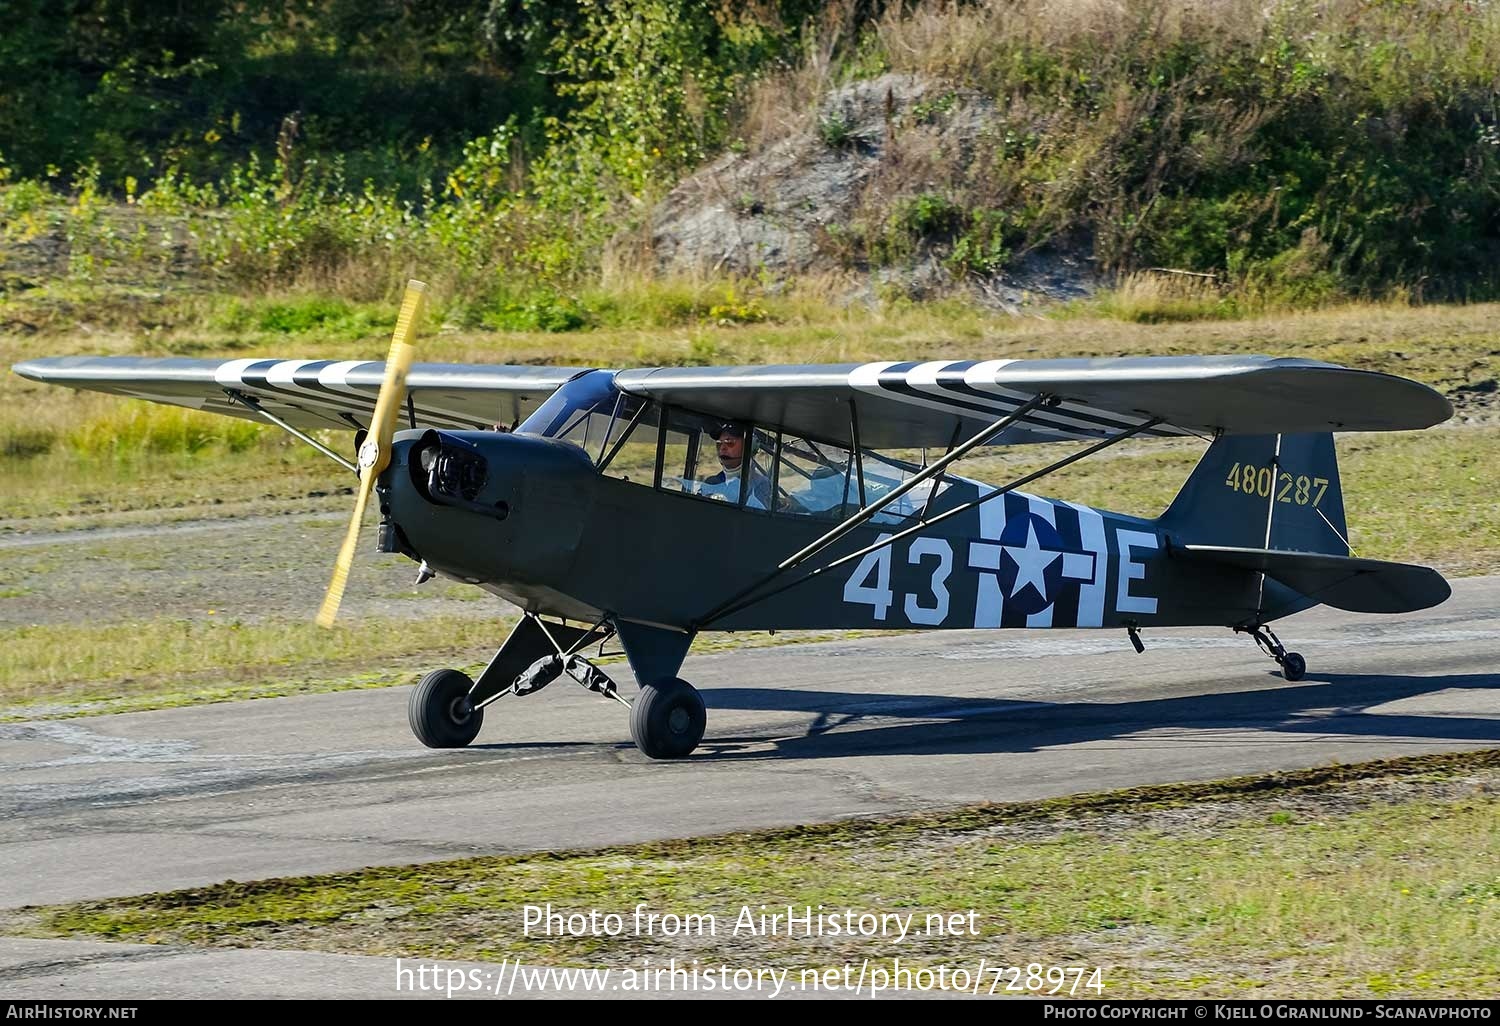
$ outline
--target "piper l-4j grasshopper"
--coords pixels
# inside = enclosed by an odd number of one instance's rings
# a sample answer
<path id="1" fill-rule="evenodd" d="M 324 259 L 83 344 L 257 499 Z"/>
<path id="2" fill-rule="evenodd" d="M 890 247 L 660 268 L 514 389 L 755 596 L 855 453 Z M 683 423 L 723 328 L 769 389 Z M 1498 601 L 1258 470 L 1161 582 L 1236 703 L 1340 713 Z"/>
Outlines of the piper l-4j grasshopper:
<path id="1" fill-rule="evenodd" d="M 419 562 L 419 581 L 437 575 L 482 587 L 525 612 L 476 681 L 451 668 L 428 673 L 411 695 L 408 719 L 428 747 L 464 747 L 479 734 L 485 707 L 505 695 L 527 696 L 564 675 L 628 706 L 634 743 L 651 758 L 685 757 L 701 742 L 707 720 L 701 694 L 677 676 L 695 635 L 706 630 L 981 628 L 1122 628 L 1140 650 L 1140 631 L 1155 626 L 1220 626 L 1249 634 L 1279 665 L 1286 680 L 1301 679 L 1307 666 L 1270 631 L 1270 622 L 1321 603 L 1362 612 L 1406 612 L 1442 603 L 1450 587 L 1433 569 L 1351 556 L 1332 432 L 1423 429 L 1452 415 L 1442 395 L 1412 380 L 1301 359 L 1222 356 L 612 370 L 414 363 L 409 337 L 425 288 L 408 289 L 388 362 L 107 358 L 42 358 L 15 367 L 27 378 L 267 421 L 288 429 L 361 475 L 355 514 L 319 620 L 332 623 L 371 492 L 380 510 L 379 548 Z M 1152 521 L 1022 492 L 1030 482 L 1128 439 L 1186 435 L 1210 439 L 1203 458 L 1169 508 Z M 980 447 L 1062 441 L 1081 443 L 1071 455 L 999 487 L 953 474 L 954 463 Z M 584 652 L 612 637 L 621 645 L 640 689 L 631 702 Z M 357 429 L 358 467 L 304 432 L 325 428 Z"/>

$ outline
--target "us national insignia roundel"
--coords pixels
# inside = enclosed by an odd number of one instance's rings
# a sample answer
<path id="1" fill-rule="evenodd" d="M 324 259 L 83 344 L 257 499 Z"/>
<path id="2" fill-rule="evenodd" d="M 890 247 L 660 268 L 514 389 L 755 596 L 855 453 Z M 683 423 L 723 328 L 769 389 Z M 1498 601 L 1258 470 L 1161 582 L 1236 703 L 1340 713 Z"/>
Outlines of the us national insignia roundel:
<path id="1" fill-rule="evenodd" d="M 1107 570 L 1107 547 L 1103 522 L 1097 510 L 1056 502 L 1014 491 L 999 499 L 980 506 L 981 537 L 970 542 L 968 560 L 970 568 L 981 572 L 975 627 L 1048 627 L 1098 626 L 1101 622 Z"/>

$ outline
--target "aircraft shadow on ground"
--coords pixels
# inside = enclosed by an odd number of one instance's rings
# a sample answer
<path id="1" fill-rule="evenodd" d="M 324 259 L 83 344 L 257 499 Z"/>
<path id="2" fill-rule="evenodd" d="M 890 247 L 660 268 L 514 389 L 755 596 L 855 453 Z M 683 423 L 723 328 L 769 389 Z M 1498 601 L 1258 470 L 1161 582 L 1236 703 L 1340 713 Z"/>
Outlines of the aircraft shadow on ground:
<path id="1" fill-rule="evenodd" d="M 704 689 L 711 722 L 714 709 L 755 709 L 817 713 L 813 726 L 802 736 L 709 736 L 700 751 L 717 760 L 804 759 L 878 755 L 1019 753 L 1088 742 L 1130 739 L 1145 747 L 1184 742 L 1182 737 L 1146 737 L 1146 732 L 1177 728 L 1200 734 L 1225 733 L 1188 739 L 1190 743 L 1225 745 L 1267 743 L 1266 733 L 1304 741 L 1308 735 L 1338 736 L 1348 740 L 1394 738 L 1422 741 L 1500 742 L 1500 717 L 1368 712 L 1372 707 L 1451 689 L 1500 689 L 1500 673 L 1422 676 L 1367 674 L 1323 674 L 1317 679 L 1271 688 L 1116 703 L 1082 701 L 1042 702 L 927 695 L 880 695 L 798 690 L 731 688 Z M 1256 732 L 1257 737 L 1237 739 L 1227 732 Z M 886 723 L 891 717 L 928 722 Z"/>

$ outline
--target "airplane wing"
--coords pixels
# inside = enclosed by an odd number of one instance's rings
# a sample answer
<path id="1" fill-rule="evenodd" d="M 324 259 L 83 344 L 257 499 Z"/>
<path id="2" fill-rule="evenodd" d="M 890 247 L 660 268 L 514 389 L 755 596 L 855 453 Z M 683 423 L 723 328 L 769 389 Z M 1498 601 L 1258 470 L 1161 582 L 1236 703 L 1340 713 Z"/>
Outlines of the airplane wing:
<path id="1" fill-rule="evenodd" d="M 970 436 L 1039 394 L 1060 397 L 1056 406 L 1034 410 L 990 444 L 1008 444 L 1105 437 L 1159 418 L 1146 435 L 1299 433 L 1418 429 L 1446 420 L 1454 412 L 1446 399 L 1430 387 L 1408 379 L 1311 360 L 1257 356 L 1129 357 L 1125 358 L 912 362 L 819 366 L 672 368 L 621 371 L 614 380 L 622 390 L 714 416 L 780 427 L 791 434 L 847 443 L 851 432 L 851 403 L 857 412 L 861 443 L 871 449 L 943 446 Z"/>
<path id="2" fill-rule="evenodd" d="M 749 421 L 804 437 L 848 443 L 853 408 L 865 448 L 942 447 L 967 437 L 1039 394 L 1057 396 L 1058 405 L 1034 410 L 990 443 L 997 445 L 1106 437 L 1157 419 L 1146 435 L 1295 433 L 1417 429 L 1450 418 L 1453 408 L 1441 394 L 1413 380 L 1310 360 L 1248 356 L 959 361 L 753 367 L 660 368 L 619 371 L 614 380 L 623 391 L 729 420 Z M 226 388 L 246 394 L 298 429 L 365 426 L 384 374 L 381 361 L 62 357 L 32 360 L 16 365 L 16 372 L 31 379 L 254 419 L 252 411 L 228 398 Z M 465 429 L 522 420 L 581 368 L 416 363 L 407 381 L 418 425 Z"/>
<path id="3" fill-rule="evenodd" d="M 384 374 L 382 361 L 239 359 L 224 361 L 177 358 L 94 357 L 39 358 L 15 365 L 15 372 L 33 380 L 188 407 L 248 419 L 259 419 L 253 411 L 228 397 L 227 388 L 249 396 L 274 415 L 301 429 L 367 427 Z M 585 368 L 416 363 L 408 376 L 407 386 L 417 425 L 462 429 L 486 428 L 525 419 L 561 385 Z"/>

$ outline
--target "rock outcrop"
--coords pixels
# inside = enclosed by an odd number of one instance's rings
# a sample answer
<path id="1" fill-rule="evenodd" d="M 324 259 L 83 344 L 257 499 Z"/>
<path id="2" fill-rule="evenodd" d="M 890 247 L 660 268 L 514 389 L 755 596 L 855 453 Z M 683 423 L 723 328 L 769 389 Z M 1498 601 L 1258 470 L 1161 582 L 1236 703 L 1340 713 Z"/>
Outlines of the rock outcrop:
<path id="1" fill-rule="evenodd" d="M 657 205 L 637 242 L 645 242 L 647 260 L 659 274 L 740 274 L 780 280 L 806 274 L 854 271 L 850 299 L 870 296 L 883 288 L 923 297 L 962 290 L 1002 308 L 1017 309 L 1032 299 L 1067 299 L 1089 294 L 1099 285 L 1085 243 L 1027 253 L 1012 269 L 984 279 L 955 279 L 932 248 L 920 248 L 911 259 L 871 268 L 849 258 L 848 234 L 855 223 L 871 223 L 899 199 L 946 189 L 968 169 L 983 146 L 993 145 L 999 119 L 989 98 L 909 75 L 889 74 L 842 87 L 826 96 L 808 127 L 752 154 L 726 153 L 679 184 Z"/>

